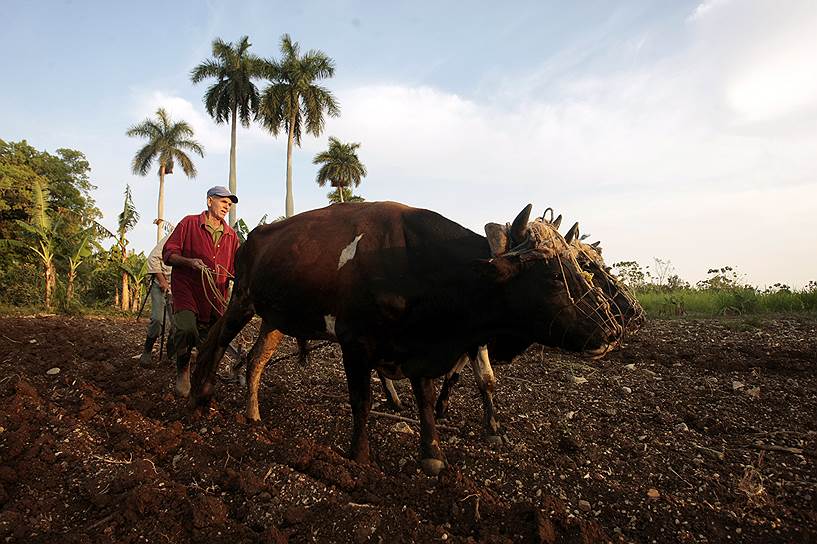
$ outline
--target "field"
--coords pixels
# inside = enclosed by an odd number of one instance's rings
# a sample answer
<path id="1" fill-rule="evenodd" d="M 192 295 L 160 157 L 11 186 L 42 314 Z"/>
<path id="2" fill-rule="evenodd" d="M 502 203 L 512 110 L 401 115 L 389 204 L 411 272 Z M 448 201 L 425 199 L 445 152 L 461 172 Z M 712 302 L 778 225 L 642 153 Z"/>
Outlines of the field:
<path id="1" fill-rule="evenodd" d="M 171 365 L 145 371 L 136 364 L 146 324 L 117 318 L 94 319 L 51 316 L 0 318 L 0 538 L 7 542 L 442 542 L 817 542 L 817 320 L 808 316 L 694 320 L 652 320 L 620 350 L 598 362 L 535 347 L 509 365 L 497 367 L 497 400 L 508 444 L 487 445 L 481 429 L 481 400 L 467 373 L 454 393 L 442 437 L 450 468 L 432 480 L 417 470 L 418 426 L 378 414 L 369 419 L 374 466 L 359 467 L 344 457 L 351 431 L 339 350 L 331 345 L 314 350 L 309 367 L 301 367 L 293 356 L 267 368 L 261 395 L 262 425 L 250 425 L 243 419 L 243 391 L 235 384 L 219 383 L 216 409 L 196 420 L 173 394 Z M 415 417 L 410 389 L 399 383 L 405 417 Z M 378 384 L 374 379 L 375 409 L 388 414 Z M 291 341 L 280 352 L 295 351 Z"/>

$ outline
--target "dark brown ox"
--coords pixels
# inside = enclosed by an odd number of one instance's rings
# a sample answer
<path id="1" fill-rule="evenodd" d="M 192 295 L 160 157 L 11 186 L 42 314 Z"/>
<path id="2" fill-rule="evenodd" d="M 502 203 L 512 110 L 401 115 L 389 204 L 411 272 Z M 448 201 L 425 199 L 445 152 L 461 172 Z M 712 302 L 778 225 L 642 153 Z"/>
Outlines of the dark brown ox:
<path id="1" fill-rule="evenodd" d="M 333 205 L 255 229 L 236 255 L 236 280 L 230 304 L 202 347 L 192 381 L 191 406 L 206 406 L 214 393 L 214 371 L 227 346 L 256 312 L 262 318 L 261 330 L 248 360 L 248 417 L 258 420 L 257 389 L 264 366 L 283 334 L 306 339 L 336 339 L 341 345 L 353 419 L 350 455 L 356 462 L 369 463 L 369 446 L 366 425 L 371 402 L 370 377 L 373 368 L 392 379 L 409 378 L 416 399 L 421 427 L 421 465 L 427 474 L 437 474 L 445 464 L 433 417 L 434 387 L 432 380 L 449 372 L 464 352 L 506 332 L 531 342 L 595 354 L 606 352 L 623 334 L 603 293 L 589 283 L 564 239 L 550 226 L 529 224 L 530 205 L 514 221 L 510 238 L 489 224 L 485 230 L 493 235 L 492 244 L 523 240 L 491 260 L 488 240 L 433 212 L 388 202 Z"/>
<path id="2" fill-rule="evenodd" d="M 518 338 L 506 335 L 491 341 L 489 345 L 472 349 L 461 357 L 455 366 L 446 376 L 435 406 L 435 415 L 438 420 L 446 416 L 450 400 L 450 393 L 459 381 L 463 369 L 470 363 L 477 387 L 481 394 L 483 405 L 484 425 L 488 442 L 498 443 L 503 440 L 494 399 L 496 381 L 491 362 L 495 364 L 505 364 L 528 349 L 531 344 Z M 632 293 L 612 274 L 602 258 L 600 243 L 587 244 L 582 241 L 577 221 L 564 237 L 572 249 L 578 263 L 585 272 L 592 275 L 592 282 L 608 296 L 614 316 L 627 332 L 632 333 L 640 328 L 644 320 L 644 312 Z M 398 411 L 402 406 L 392 383 L 381 376 L 388 404 Z M 561 223 L 562 215 L 553 219 L 552 211 L 549 207 L 544 216 L 535 221 L 544 222 L 557 229 Z M 548 210 L 551 212 L 550 220 L 546 219 Z"/>

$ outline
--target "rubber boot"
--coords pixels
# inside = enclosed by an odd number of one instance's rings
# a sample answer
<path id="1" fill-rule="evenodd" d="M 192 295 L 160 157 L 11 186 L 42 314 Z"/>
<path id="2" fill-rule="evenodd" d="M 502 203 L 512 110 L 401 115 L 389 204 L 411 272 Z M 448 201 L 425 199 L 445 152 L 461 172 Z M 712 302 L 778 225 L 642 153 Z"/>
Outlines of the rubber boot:
<path id="1" fill-rule="evenodd" d="M 155 366 L 152 362 L 152 353 L 153 347 L 158 337 L 152 336 L 148 336 L 145 342 L 143 352 L 141 356 L 139 361 L 139 365 L 144 368 L 151 368 Z"/>
<path id="2" fill-rule="evenodd" d="M 175 385 L 176 394 L 186 399 L 189 395 L 190 389 L 190 353 L 184 353 L 186 354 L 177 355 L 176 366 L 177 373 Z"/>

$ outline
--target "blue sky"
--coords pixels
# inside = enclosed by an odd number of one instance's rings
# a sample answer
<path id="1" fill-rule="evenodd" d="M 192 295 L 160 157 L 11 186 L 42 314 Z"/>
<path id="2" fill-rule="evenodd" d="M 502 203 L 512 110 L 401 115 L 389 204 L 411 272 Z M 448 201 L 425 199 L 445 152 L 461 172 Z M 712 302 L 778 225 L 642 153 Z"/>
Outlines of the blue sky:
<path id="1" fill-rule="evenodd" d="M 158 182 L 155 175 L 139 178 L 130 174 L 130 160 L 141 142 L 126 137 L 124 131 L 162 106 L 191 123 L 207 151 L 194 181 L 177 174 L 168 178 L 166 214 L 171 222 L 203 208 L 206 188 L 227 182 L 229 130 L 210 121 L 200 101 L 206 85 L 191 85 L 188 71 L 207 56 L 215 36 L 230 41 L 249 34 L 255 54 L 276 57 L 281 34 L 288 33 L 306 49 L 319 48 L 336 60 L 336 77 L 327 84 L 341 101 L 342 117 L 330 120 L 322 138 L 307 137 L 295 152 L 294 175 L 296 212 L 326 205 L 326 190 L 315 185 L 312 158 L 331 136 L 361 143 L 360 154 L 370 173 L 358 191 L 369 200 L 395 200 L 435 210 L 481 233 L 484 222 L 509 220 L 530 201 L 538 212 L 551 205 L 603 242 L 608 263 L 627 258 L 649 265 L 654 257 L 671 260 L 681 276 L 693 281 L 703 278 L 708 268 L 732 264 L 758 285 L 782 281 L 799 286 L 817 277 L 817 246 L 817 38 L 817 4 L 807 1 L 706 0 L 702 2 L 325 2 L 283 3 L 261 2 L 24 2 L 0 0 L 4 23 L 0 39 L 0 139 L 27 140 L 38 149 L 75 148 L 89 156 L 97 201 L 111 226 L 120 208 L 125 184 L 131 183 L 142 219 L 132 238 L 137 249 L 151 249 Z M 254 225 L 263 214 L 283 215 L 286 142 L 254 127 L 238 132 L 239 215 Z"/>

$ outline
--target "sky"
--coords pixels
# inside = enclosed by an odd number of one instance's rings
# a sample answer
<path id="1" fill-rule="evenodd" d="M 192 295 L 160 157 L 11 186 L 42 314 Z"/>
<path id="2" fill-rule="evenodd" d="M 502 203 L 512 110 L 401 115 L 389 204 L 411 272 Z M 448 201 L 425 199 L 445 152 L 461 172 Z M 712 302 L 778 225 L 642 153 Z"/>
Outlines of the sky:
<path id="1" fill-rule="evenodd" d="M 229 126 L 214 124 L 201 102 L 207 85 L 190 83 L 190 69 L 210 56 L 213 38 L 235 41 L 248 34 L 255 55 L 276 58 L 284 32 L 307 49 L 320 49 L 335 61 L 336 76 L 325 83 L 340 101 L 341 117 L 329 119 L 321 137 L 306 136 L 293 154 L 295 212 L 326 206 L 328 188 L 317 187 L 312 157 L 326 147 L 329 136 L 360 144 L 359 155 L 369 172 L 356 192 L 368 200 L 392 200 L 433 210 L 481 234 L 485 223 L 510 221 L 529 202 L 540 215 L 549 206 L 564 215 L 564 229 L 579 220 L 581 231 L 602 242 L 607 263 L 633 259 L 644 265 L 669 259 L 678 275 L 693 283 L 706 277 L 707 269 L 731 265 L 750 283 L 761 286 L 782 282 L 798 288 L 817 278 L 817 18 L 817 2 L 732 0 L 589 2 L 266 2 L 121 2 L 0 0 L 3 23 L 0 45 L 0 138 L 53 152 L 63 147 L 81 150 L 91 162 L 95 198 L 109 228 L 114 225 L 129 183 L 142 218 L 132 235 L 132 246 L 147 253 L 155 241 L 158 175 L 133 176 L 130 162 L 141 143 L 124 132 L 162 107 L 191 124 L 207 155 L 195 161 L 200 175 L 190 181 L 178 171 L 166 179 L 166 219 L 173 222 L 204 209 L 207 188 L 228 183 Z M 253 227 L 265 213 L 270 219 L 284 214 L 286 139 L 254 126 L 238 130 L 238 215 Z"/>

